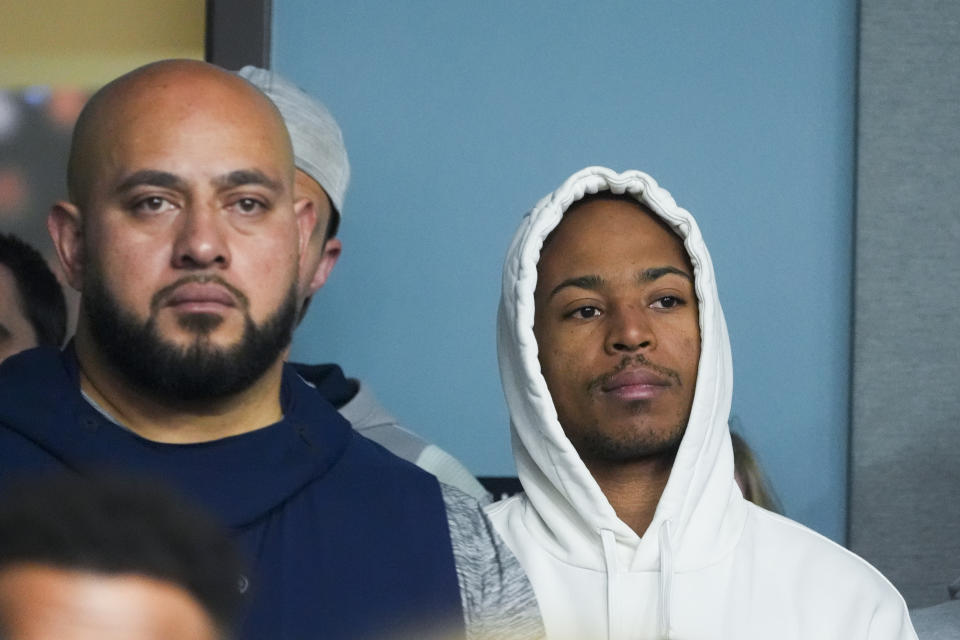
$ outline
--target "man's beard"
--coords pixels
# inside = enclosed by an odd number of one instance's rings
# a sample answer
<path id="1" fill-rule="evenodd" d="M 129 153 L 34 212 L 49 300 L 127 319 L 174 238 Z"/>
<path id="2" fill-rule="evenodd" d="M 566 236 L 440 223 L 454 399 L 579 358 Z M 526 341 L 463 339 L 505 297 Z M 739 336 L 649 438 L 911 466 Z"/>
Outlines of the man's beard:
<path id="1" fill-rule="evenodd" d="M 570 438 L 572 443 L 582 459 L 608 463 L 626 463 L 660 457 L 674 457 L 679 447 L 687 426 L 686 421 L 682 421 L 661 433 L 652 428 L 624 435 L 614 435 L 606 432 L 598 426 L 578 432 Z"/>
<path id="2" fill-rule="evenodd" d="M 290 343 L 297 316 L 297 288 L 294 282 L 278 309 L 259 326 L 250 317 L 245 297 L 233 288 L 228 286 L 243 306 L 245 329 L 238 343 L 229 347 L 220 347 L 210 343 L 209 334 L 223 321 L 218 315 L 201 313 L 185 315 L 179 319 L 180 326 L 196 334 L 196 338 L 188 346 L 180 346 L 165 339 L 157 332 L 156 323 L 157 304 L 152 304 L 150 317 L 143 323 L 122 307 L 106 286 L 100 274 L 90 269 L 83 293 L 83 305 L 91 336 L 108 362 L 131 384 L 151 396 L 161 400 L 190 404 L 229 397 L 247 389 L 266 372 Z"/>
<path id="3" fill-rule="evenodd" d="M 684 413 L 675 416 L 676 422 L 665 427 L 656 425 L 636 426 L 623 433 L 611 433 L 598 422 L 581 426 L 567 434 L 582 459 L 610 463 L 626 463 L 652 458 L 674 457 L 685 434 L 691 407 L 687 407 Z M 590 381 L 585 388 L 589 394 L 597 393 L 610 378 L 630 365 L 640 365 L 673 382 L 673 388 L 679 389 L 685 387 L 677 371 L 652 363 L 642 353 L 632 357 L 624 357 L 616 368 Z M 639 399 L 630 402 L 630 409 L 639 419 L 649 413 L 650 400 Z"/>

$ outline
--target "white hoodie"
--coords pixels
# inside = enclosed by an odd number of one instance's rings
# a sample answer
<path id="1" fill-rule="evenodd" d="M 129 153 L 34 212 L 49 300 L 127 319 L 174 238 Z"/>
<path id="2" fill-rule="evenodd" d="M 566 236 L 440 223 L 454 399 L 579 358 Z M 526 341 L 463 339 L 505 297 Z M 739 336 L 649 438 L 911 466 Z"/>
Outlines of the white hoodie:
<path id="1" fill-rule="evenodd" d="M 551 640 L 650 639 L 824 640 L 915 639 L 903 598 L 879 572 L 855 555 L 801 525 L 746 502 L 735 484 L 731 443 L 727 425 L 732 393 L 732 367 L 728 334 L 719 301 L 711 259 L 694 218 L 648 175 L 634 170 L 619 174 L 605 168 L 591 167 L 572 175 L 558 190 L 542 199 L 523 220 L 505 261 L 498 325 L 498 347 L 501 376 L 511 417 L 512 440 L 519 477 L 526 493 L 488 507 L 488 514 L 529 575 Z M 605 190 L 631 194 L 662 218 L 681 236 L 694 269 L 702 342 L 696 388 L 689 421 L 670 476 L 649 528 L 642 537 L 620 520 L 563 431 L 540 367 L 534 331 L 534 296 L 541 246 L 571 204 L 585 195 Z"/>

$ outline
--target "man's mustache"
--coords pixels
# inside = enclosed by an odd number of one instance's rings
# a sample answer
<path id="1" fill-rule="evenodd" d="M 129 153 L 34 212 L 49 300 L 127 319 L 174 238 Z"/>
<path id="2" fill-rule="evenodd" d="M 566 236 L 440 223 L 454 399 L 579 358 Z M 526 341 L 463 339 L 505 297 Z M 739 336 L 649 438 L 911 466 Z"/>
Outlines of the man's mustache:
<path id="1" fill-rule="evenodd" d="M 605 373 L 590 381 L 587 386 L 587 391 L 592 392 L 602 388 L 613 376 L 634 365 L 639 365 L 664 377 L 669 378 L 674 381 L 676 385 L 682 387 L 683 385 L 679 375 L 675 370 L 652 363 L 642 354 L 638 354 L 634 356 L 625 356 L 615 368 Z"/>
<path id="2" fill-rule="evenodd" d="M 175 290 L 180 287 L 187 284 L 208 284 L 212 283 L 221 286 L 231 293 L 237 301 L 238 305 L 246 312 L 249 308 L 249 301 L 246 295 L 237 288 L 229 283 L 219 276 L 210 274 L 204 275 L 193 275 L 185 276 L 166 286 L 157 291 L 153 296 L 151 300 L 151 312 L 156 313 L 162 305 L 164 299 L 172 295 Z"/>

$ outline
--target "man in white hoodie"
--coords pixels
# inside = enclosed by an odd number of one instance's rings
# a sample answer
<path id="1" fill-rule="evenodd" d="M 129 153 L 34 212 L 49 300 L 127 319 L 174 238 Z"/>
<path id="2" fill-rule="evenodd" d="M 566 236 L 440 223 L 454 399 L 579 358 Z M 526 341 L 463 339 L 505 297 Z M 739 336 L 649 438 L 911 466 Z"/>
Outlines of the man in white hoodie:
<path id="1" fill-rule="evenodd" d="M 542 199 L 524 219 L 508 253 L 504 269 L 498 339 L 501 374 L 509 407 L 517 470 L 526 494 L 487 507 L 490 517 L 531 578 L 550 639 L 648 639 L 916 639 L 903 600 L 885 578 L 863 560 L 803 526 L 744 501 L 735 481 L 728 420 L 732 388 L 730 344 L 718 298 L 711 259 L 693 217 L 647 174 L 591 167 L 574 174 L 555 192 Z"/>

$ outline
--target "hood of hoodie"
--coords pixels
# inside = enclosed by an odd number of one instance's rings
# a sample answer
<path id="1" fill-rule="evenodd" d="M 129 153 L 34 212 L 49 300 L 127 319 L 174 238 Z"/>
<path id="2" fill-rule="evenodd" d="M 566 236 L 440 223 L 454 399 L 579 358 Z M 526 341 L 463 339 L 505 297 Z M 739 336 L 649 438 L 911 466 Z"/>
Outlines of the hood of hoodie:
<path id="1" fill-rule="evenodd" d="M 718 297 L 712 261 L 694 218 L 648 175 L 637 170 L 618 173 L 603 167 L 588 167 L 571 176 L 557 190 L 540 200 L 523 220 L 513 240 L 505 261 L 498 319 L 498 352 L 501 375 L 511 420 L 511 435 L 519 477 L 533 509 L 524 513 L 552 555 L 575 566 L 609 570 L 612 561 L 623 571 L 659 571 L 669 560 L 671 572 L 692 570 L 715 562 L 733 547 L 746 517 L 746 509 L 734 482 L 733 458 L 727 422 L 732 396 L 732 367 L 729 337 Z M 641 537 L 619 518 L 562 429 L 538 359 L 538 348 L 534 333 L 534 293 L 537 282 L 537 267 L 543 243 L 574 202 L 601 191 L 631 195 L 665 221 L 681 238 L 694 270 L 695 291 L 698 299 L 701 349 L 695 393 L 688 424 L 666 486 L 647 532 Z"/>

